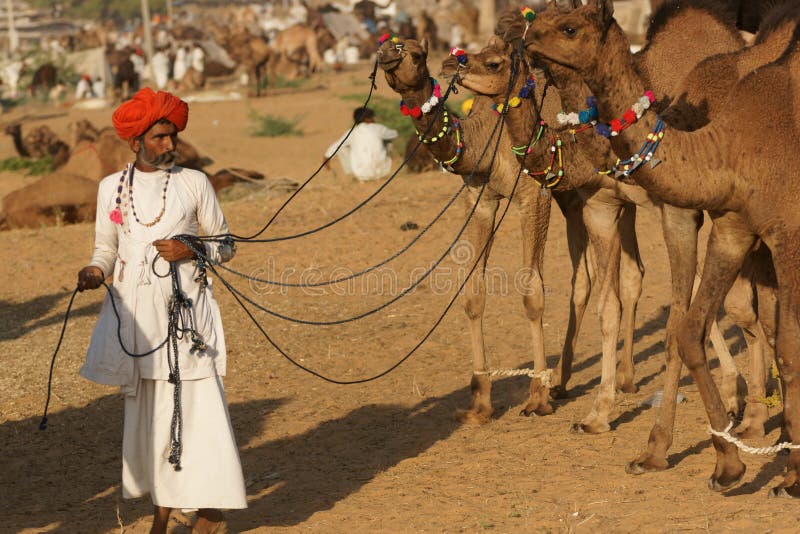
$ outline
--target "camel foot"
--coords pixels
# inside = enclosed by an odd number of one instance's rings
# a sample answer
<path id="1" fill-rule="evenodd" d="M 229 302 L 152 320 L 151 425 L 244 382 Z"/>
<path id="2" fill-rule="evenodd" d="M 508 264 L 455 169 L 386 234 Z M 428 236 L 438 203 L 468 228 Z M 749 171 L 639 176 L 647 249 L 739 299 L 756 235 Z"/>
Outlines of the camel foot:
<path id="1" fill-rule="evenodd" d="M 570 429 L 571 433 L 582 434 L 598 434 L 610 431 L 610 425 L 607 423 L 573 423 Z"/>
<path id="2" fill-rule="evenodd" d="M 638 386 L 632 382 L 628 382 L 630 383 L 618 384 L 616 390 L 625 393 L 630 394 L 637 393 L 639 390 Z"/>
<path id="3" fill-rule="evenodd" d="M 552 414 L 554 410 L 552 406 L 549 402 L 545 402 L 534 406 L 531 402 L 523 408 L 518 415 L 528 417 L 532 415 L 543 416 Z"/>
<path id="4" fill-rule="evenodd" d="M 668 461 L 662 456 L 658 456 L 650 454 L 645 454 L 627 464 L 625 470 L 627 474 L 637 475 L 666 470 L 668 467 Z"/>
<path id="5" fill-rule="evenodd" d="M 784 498 L 795 499 L 800 498 L 800 483 L 796 483 L 792 485 L 787 487 L 779 486 L 773 488 L 769 490 L 768 494 L 768 498 Z"/>
<path id="6" fill-rule="evenodd" d="M 707 486 L 710 490 L 718 492 L 724 491 L 731 488 L 739 483 L 742 479 L 746 470 L 746 466 L 740 462 L 739 462 L 737 467 L 731 469 L 725 470 L 720 474 L 716 473 L 709 478 Z"/>
<path id="7" fill-rule="evenodd" d="M 461 410 L 457 410 L 454 417 L 457 421 L 464 424 L 482 425 L 488 423 L 491 419 L 494 411 L 463 410 Z"/>
<path id="8" fill-rule="evenodd" d="M 561 385 L 557 385 L 550 389 L 549 395 L 553 399 L 564 399 L 568 398 L 568 392 L 566 386 Z"/>
<path id="9" fill-rule="evenodd" d="M 529 399 L 525 407 L 521 410 L 520 415 L 527 416 L 534 414 L 541 416 L 545 415 L 549 415 L 553 413 L 553 409 L 550 403 L 550 397 L 549 388 L 545 387 L 538 378 L 533 378 L 530 383 Z"/>

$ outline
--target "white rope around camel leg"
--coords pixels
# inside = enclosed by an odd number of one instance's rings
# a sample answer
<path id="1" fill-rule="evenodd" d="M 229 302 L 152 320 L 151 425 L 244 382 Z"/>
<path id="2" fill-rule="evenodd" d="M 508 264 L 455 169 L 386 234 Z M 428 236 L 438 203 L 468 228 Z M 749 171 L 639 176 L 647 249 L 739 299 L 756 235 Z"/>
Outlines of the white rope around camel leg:
<path id="1" fill-rule="evenodd" d="M 760 447 L 752 447 L 745 444 L 740 440 L 729 433 L 735 423 L 731 422 L 724 431 L 717 431 L 709 426 L 709 433 L 737 446 L 738 449 L 751 454 L 760 455 L 774 455 L 784 449 L 800 449 L 800 444 L 793 444 L 789 442 L 783 442 L 774 446 Z"/>
<path id="2" fill-rule="evenodd" d="M 533 369 L 526 368 L 522 369 L 497 370 L 483 371 L 475 371 L 474 375 L 485 375 L 490 377 L 501 376 L 528 376 L 531 378 L 538 378 L 544 387 L 552 388 L 551 377 L 553 373 L 549 368 L 543 371 L 536 371 Z"/>

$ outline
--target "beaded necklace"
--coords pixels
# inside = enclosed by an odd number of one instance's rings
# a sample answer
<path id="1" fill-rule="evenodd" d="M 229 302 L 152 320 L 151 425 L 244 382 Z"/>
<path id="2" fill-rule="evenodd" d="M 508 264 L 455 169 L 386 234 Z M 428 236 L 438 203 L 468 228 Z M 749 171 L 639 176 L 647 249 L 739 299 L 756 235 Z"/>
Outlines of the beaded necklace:
<path id="1" fill-rule="evenodd" d="M 648 134 L 646 139 L 643 143 L 638 152 L 626 160 L 622 161 L 618 158 L 613 168 L 607 171 L 601 171 L 597 170 L 598 174 L 606 174 L 615 173 L 615 178 L 619 178 L 623 176 L 629 176 L 643 164 L 649 162 L 652 169 L 662 161 L 653 156 L 664 136 L 665 125 L 659 117 L 652 132 Z"/>
<path id="2" fill-rule="evenodd" d="M 520 89 L 517 95 L 509 99 L 507 103 L 508 108 L 514 108 L 519 107 L 523 98 L 529 98 L 533 93 L 535 86 L 535 79 L 531 74 L 526 81 L 524 86 Z M 499 115 L 506 109 L 504 103 L 494 103 L 491 108 Z"/>
<path id="3" fill-rule="evenodd" d="M 437 80 L 431 77 L 430 79 L 432 83 L 433 89 L 431 97 L 424 103 L 420 106 L 416 106 L 412 108 L 408 107 L 402 99 L 400 102 L 400 110 L 403 115 L 410 116 L 415 119 L 420 117 L 421 115 L 430 113 L 437 104 L 438 104 L 441 97 L 441 87 Z"/>
<path id="4" fill-rule="evenodd" d="M 540 171 L 531 171 L 527 168 L 522 171 L 529 176 L 544 190 L 551 189 L 557 186 L 563 178 L 564 174 L 563 166 L 562 145 L 562 139 L 557 135 L 551 136 L 550 157 L 550 161 L 544 170 Z"/>
<path id="5" fill-rule="evenodd" d="M 445 161 L 441 161 L 434 159 L 440 166 L 444 172 L 444 170 L 451 172 L 454 172 L 452 165 L 457 162 L 461 155 L 463 150 L 463 144 L 460 133 L 460 123 L 458 119 L 454 117 L 452 122 L 456 140 L 456 148 L 455 155 L 450 159 Z"/>
<path id="6" fill-rule="evenodd" d="M 561 126 L 567 125 L 580 126 L 576 128 L 571 128 L 569 131 L 573 136 L 594 126 L 596 133 L 607 138 L 619 135 L 619 133 L 639 120 L 655 101 L 652 91 L 645 91 L 644 95 L 637 100 L 620 118 L 614 119 L 609 124 L 597 123 L 598 115 L 595 98 L 591 96 L 587 97 L 587 108 L 579 112 L 566 113 L 562 111 L 557 116 L 557 120 Z"/>
<path id="7" fill-rule="evenodd" d="M 135 167 L 131 163 L 128 168 L 122 173 L 117 190 L 117 195 L 115 201 L 116 206 L 110 215 L 110 219 L 116 224 L 122 224 L 123 220 L 123 215 L 127 215 L 127 212 L 122 213 L 121 209 L 122 195 L 126 174 L 128 174 L 128 184 L 127 188 L 131 212 L 136 222 L 146 227 L 151 227 L 155 225 L 160 221 L 164 214 L 166 209 L 166 196 L 171 174 L 169 169 L 165 170 L 166 178 L 162 192 L 162 207 L 158 215 L 150 222 L 146 223 L 141 221 L 136 213 L 135 209 L 133 191 L 133 182 Z"/>
<path id="8" fill-rule="evenodd" d="M 442 129 L 438 133 L 427 139 L 424 136 L 419 130 L 415 128 L 416 133 L 420 142 L 424 144 L 428 144 L 436 142 L 441 139 L 449 132 L 450 126 L 449 114 L 446 108 L 444 108 L 441 115 L 443 124 Z"/>

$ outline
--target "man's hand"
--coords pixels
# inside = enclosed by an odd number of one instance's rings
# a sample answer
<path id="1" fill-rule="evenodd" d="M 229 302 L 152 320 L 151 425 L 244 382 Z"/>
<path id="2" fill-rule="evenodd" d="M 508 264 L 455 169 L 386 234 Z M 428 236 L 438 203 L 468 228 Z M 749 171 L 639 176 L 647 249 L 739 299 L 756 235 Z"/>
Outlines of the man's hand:
<path id="1" fill-rule="evenodd" d="M 78 280 L 77 289 L 82 292 L 87 289 L 95 289 L 101 286 L 104 279 L 103 272 L 99 267 L 93 266 L 85 266 L 78 274 Z"/>
<path id="2" fill-rule="evenodd" d="M 163 259 L 169 262 L 179 261 L 185 259 L 190 259 L 195 257 L 194 253 L 187 245 L 180 241 L 171 239 L 153 241 L 153 244 Z"/>

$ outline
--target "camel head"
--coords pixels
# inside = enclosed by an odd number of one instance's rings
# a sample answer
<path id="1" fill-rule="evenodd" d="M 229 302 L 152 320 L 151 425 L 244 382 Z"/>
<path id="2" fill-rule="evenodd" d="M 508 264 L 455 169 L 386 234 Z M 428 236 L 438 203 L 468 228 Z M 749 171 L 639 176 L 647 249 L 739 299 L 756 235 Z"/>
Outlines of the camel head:
<path id="1" fill-rule="evenodd" d="M 6 126 L 4 130 L 5 133 L 13 137 L 21 135 L 21 124 L 17 122 L 11 123 Z"/>
<path id="2" fill-rule="evenodd" d="M 493 38 L 486 48 L 475 54 L 467 54 L 465 63 L 461 63 L 453 56 L 449 56 L 442 64 L 442 75 L 447 78 L 458 74 L 458 83 L 464 87 L 477 94 L 488 96 L 496 102 L 504 101 L 508 92 L 508 87 L 513 61 L 513 46 L 498 38 Z M 524 82 L 524 76 L 517 76 L 516 85 L 521 78 Z"/>
<path id="3" fill-rule="evenodd" d="M 424 37 L 420 42 L 413 39 L 399 39 L 395 41 L 388 39 L 382 43 L 377 52 L 378 65 L 384 71 L 387 82 L 391 88 L 397 92 L 406 91 L 412 89 L 419 89 L 429 83 L 430 76 L 427 65 L 428 43 Z"/>
<path id="4" fill-rule="evenodd" d="M 598 53 L 613 22 L 613 0 L 590 0 L 586 5 L 571 1 L 565 7 L 561 3 L 551 2 L 546 9 L 526 19 L 522 14 L 509 12 L 503 15 L 498 22 L 496 33 L 509 43 L 519 39 L 524 39 L 526 53 L 536 62 L 547 64 L 555 64 L 580 72 L 591 71 L 598 61 L 602 61 Z"/>

